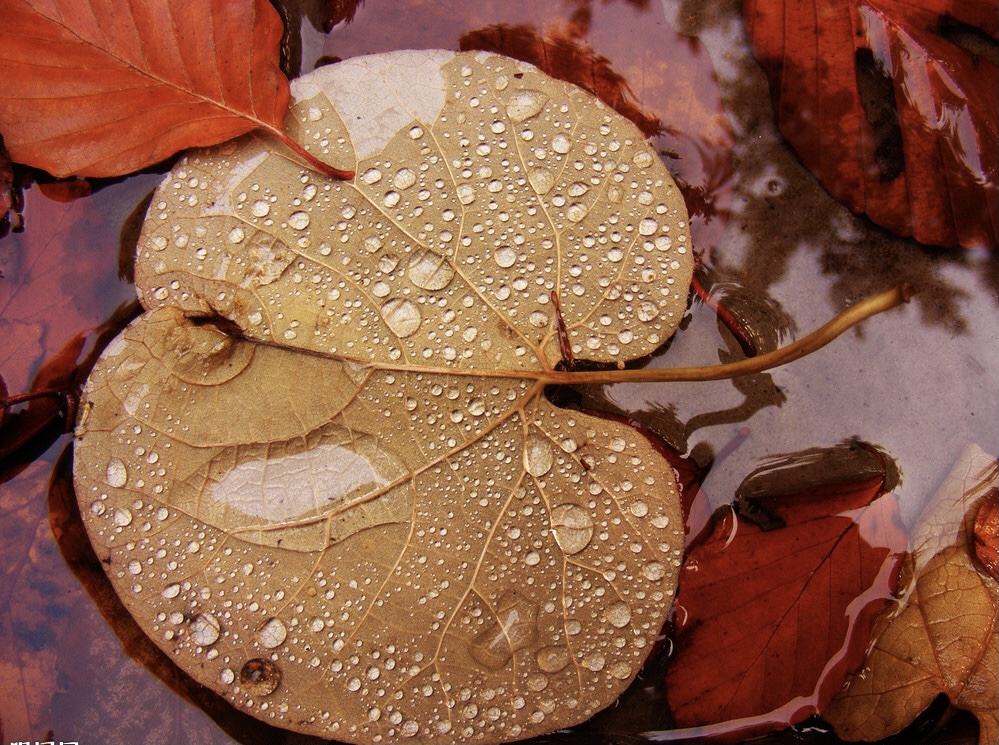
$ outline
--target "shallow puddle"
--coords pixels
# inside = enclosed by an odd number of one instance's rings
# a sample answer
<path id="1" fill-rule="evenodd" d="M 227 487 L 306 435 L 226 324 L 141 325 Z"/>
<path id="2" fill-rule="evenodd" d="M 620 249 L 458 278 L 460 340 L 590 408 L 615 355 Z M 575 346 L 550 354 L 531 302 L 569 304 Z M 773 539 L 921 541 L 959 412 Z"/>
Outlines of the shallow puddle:
<path id="1" fill-rule="evenodd" d="M 867 442 L 888 459 L 902 526 L 922 542 L 915 564 L 925 566 L 959 539 L 927 543 L 919 522 L 972 445 L 994 460 L 999 444 L 999 301 L 994 251 L 936 248 L 894 237 L 831 199 L 778 132 L 766 79 L 751 52 L 735 0 L 701 3 L 659 2 L 492 3 L 410 2 L 401 6 L 369 0 L 358 7 L 353 20 L 324 35 L 293 12 L 299 32 L 288 39 L 293 68 L 307 71 L 323 56 L 345 58 L 402 48 L 511 48 L 535 58 L 548 54 L 537 32 L 563 44 L 566 73 L 588 78 L 621 111 L 657 134 L 653 142 L 684 189 L 703 287 L 741 320 L 752 343 L 766 350 L 805 335 L 854 302 L 906 281 L 919 291 L 909 304 L 871 319 L 810 356 L 778 369 L 730 381 L 583 387 L 568 396 L 574 405 L 626 416 L 686 455 L 701 490 L 688 532 L 700 533 L 713 513 L 755 489 L 761 494 L 798 493 L 798 479 L 811 486 L 870 477 L 871 459 L 848 454 L 850 443 Z M 140 631 L 115 596 L 85 538 L 60 454 L 69 444 L 53 402 L 18 407 L 0 431 L 0 647 L 0 730 L 7 739 L 99 742 L 300 743 L 317 741 L 260 724 L 183 675 Z M 37 185 L 25 193 L 24 232 L 0 239 L 0 372 L 10 393 L 27 391 L 38 372 L 68 388 L 74 370 L 135 312 L 129 266 L 146 197 L 162 177 L 153 172 L 104 186 L 88 197 L 60 203 Z M 672 644 L 664 639 L 619 704 L 573 730 L 535 739 L 536 743 L 702 742 L 694 728 L 676 732 L 665 702 L 665 677 Z M 653 367 L 703 366 L 742 357 L 739 343 L 706 303 L 695 301 L 673 342 L 644 363 Z M 595 527 L 565 504 L 553 520 L 555 541 L 570 556 L 588 543 Z M 434 290 L 447 285 L 451 270 L 429 253 L 413 257 L 409 271 L 419 286 Z M 821 720 L 810 719 L 764 742 L 839 743 Z M 387 324 L 402 337 L 421 321 L 417 307 L 391 298 L 381 308 Z M 976 742 L 977 724 L 960 713 L 937 736 L 957 744 Z M 230 672 L 258 691 L 276 687 L 271 662 Z M 540 477 L 552 468 L 553 452 L 543 443 L 529 443 L 525 469 Z M 919 743 L 947 713 L 939 700 L 904 735 Z M 195 638 L 210 646 L 219 635 L 219 620 L 203 615 L 187 619 Z M 289 632 L 276 617 L 258 629 L 259 645 L 278 647 Z M 493 664 L 500 620 L 480 641 L 482 658 Z M 612 624 L 626 626 L 631 612 L 622 604 L 605 610 Z M 760 475 L 760 466 L 788 454 L 791 467 Z M 121 461 L 110 461 L 106 478 L 111 485 L 126 478 Z M 396 189 L 408 189 L 416 175 L 403 169 L 394 174 Z M 959 505 L 934 520 L 960 524 Z M 309 226 L 306 212 L 288 218 L 298 230 Z M 562 648 L 551 647 L 545 659 L 555 670 Z M 507 615 L 517 616 L 516 597 L 502 606 Z M 534 173 L 531 182 L 539 192 L 546 174 Z"/>

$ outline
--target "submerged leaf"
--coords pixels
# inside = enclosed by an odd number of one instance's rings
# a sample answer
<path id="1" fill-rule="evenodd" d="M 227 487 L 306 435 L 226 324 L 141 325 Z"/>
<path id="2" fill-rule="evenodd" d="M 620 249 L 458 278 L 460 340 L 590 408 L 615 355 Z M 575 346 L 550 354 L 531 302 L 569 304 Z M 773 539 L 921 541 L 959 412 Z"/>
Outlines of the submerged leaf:
<path id="1" fill-rule="evenodd" d="M 349 741 L 498 742 L 551 731 L 583 720 L 615 700 L 639 670 L 669 612 L 683 545 L 683 524 L 671 466 L 644 437 L 626 425 L 556 408 L 543 395 L 547 377 L 561 359 L 553 299 L 557 294 L 573 355 L 614 363 L 648 354 L 673 333 L 683 312 L 692 269 L 683 203 L 666 170 L 635 127 L 591 96 L 519 62 L 486 53 L 401 52 L 343 62 L 296 81 L 289 130 L 307 146 L 358 165 L 355 183 L 324 180 L 253 137 L 185 157 L 154 195 L 138 250 L 136 279 L 147 312 L 108 348 L 90 379 L 75 457 L 76 492 L 95 547 L 126 606 L 149 635 L 191 675 L 257 716 L 289 728 Z"/>
<path id="2" fill-rule="evenodd" d="M 993 60 L 974 54 L 948 39 L 940 30 L 956 20 L 996 39 L 997 21 L 994 3 L 941 0 L 913 4 L 902 0 L 824 0 L 808 3 L 751 0 L 742 6 L 754 52 L 768 75 L 779 126 L 804 163 L 835 199 L 896 233 L 925 243 L 944 246 L 997 247 L 999 222 L 999 150 L 999 70 Z"/>
<path id="3" fill-rule="evenodd" d="M 976 517 L 984 512 L 983 524 L 993 515 L 997 490 L 995 460 L 976 446 L 967 447 L 921 517 L 913 541 L 913 560 L 909 569 L 914 581 L 902 608 L 879 637 L 862 671 L 823 714 L 841 737 L 850 740 L 875 740 L 894 734 L 923 712 L 940 693 L 946 694 L 955 706 L 973 712 L 980 725 L 979 743 L 995 743 L 999 734 L 999 649 L 997 645 L 997 615 L 999 592 L 995 577 L 980 569 L 975 561 Z"/>
<path id="4" fill-rule="evenodd" d="M 894 495 L 883 493 L 888 472 L 882 455 L 868 446 L 854 447 L 867 453 L 881 474 L 871 475 L 865 463 L 851 479 L 822 473 L 823 459 L 817 451 L 806 451 L 798 464 L 786 456 L 765 469 L 798 482 L 797 490 L 790 493 L 768 488 L 761 468 L 740 491 L 746 494 L 757 492 L 752 498 L 741 497 L 735 509 L 723 509 L 711 535 L 687 553 L 677 597 L 676 653 L 667 672 L 667 699 L 679 727 L 720 724 L 748 738 L 803 721 L 832 699 L 847 676 L 861 664 L 873 624 L 893 593 L 905 540 Z M 812 470 L 820 482 L 806 485 L 803 470 Z M 832 451 L 831 461 L 843 463 L 843 453 Z"/>

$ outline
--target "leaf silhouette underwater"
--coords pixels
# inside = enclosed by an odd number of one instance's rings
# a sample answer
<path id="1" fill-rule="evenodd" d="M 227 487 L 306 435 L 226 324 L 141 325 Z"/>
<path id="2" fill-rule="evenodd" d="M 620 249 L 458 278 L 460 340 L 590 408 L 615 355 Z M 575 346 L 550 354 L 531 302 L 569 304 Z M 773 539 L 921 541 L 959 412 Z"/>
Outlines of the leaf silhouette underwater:
<path id="1" fill-rule="evenodd" d="M 287 131 L 320 159 L 356 165 L 354 182 L 328 180 L 297 164 L 256 134 L 184 157 L 154 193 L 138 248 L 135 282 L 146 312 L 107 348 L 86 385 L 74 459 L 76 490 L 87 529 L 124 604 L 152 639 L 187 672 L 256 717 L 290 729 L 348 741 L 501 742 L 570 727 L 613 702 L 639 671 L 669 612 L 683 551 L 683 520 L 671 466 L 639 433 L 624 424 L 556 408 L 542 394 L 547 383 L 581 380 L 590 373 L 563 373 L 553 297 L 557 298 L 573 355 L 617 366 L 652 352 L 673 334 L 686 307 L 692 264 L 683 200 L 668 173 L 635 126 L 581 90 L 499 55 L 426 51 L 389 53 L 343 62 L 295 81 Z M 836 328 L 904 300 L 899 290 Z M 801 339 L 796 354 L 829 340 Z"/>

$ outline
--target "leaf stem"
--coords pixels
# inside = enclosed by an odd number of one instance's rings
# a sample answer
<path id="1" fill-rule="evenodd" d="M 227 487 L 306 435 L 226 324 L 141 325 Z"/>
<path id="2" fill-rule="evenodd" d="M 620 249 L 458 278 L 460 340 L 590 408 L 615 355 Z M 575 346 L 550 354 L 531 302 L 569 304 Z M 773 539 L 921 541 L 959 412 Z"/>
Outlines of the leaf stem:
<path id="1" fill-rule="evenodd" d="M 793 343 L 769 353 L 727 364 L 697 367 L 571 372 L 545 371 L 537 377 L 548 384 L 602 384 L 628 382 L 672 382 L 722 380 L 757 373 L 792 362 L 825 346 L 849 329 L 872 316 L 889 310 L 909 301 L 916 291 L 914 287 L 906 283 L 891 290 L 859 302 L 836 316 L 818 329 Z"/>
<path id="2" fill-rule="evenodd" d="M 285 132 L 281 130 L 268 128 L 267 131 L 276 136 L 287 147 L 304 160 L 309 167 L 333 179 L 348 181 L 354 178 L 356 172 L 338 169 L 326 163 L 310 152 Z"/>

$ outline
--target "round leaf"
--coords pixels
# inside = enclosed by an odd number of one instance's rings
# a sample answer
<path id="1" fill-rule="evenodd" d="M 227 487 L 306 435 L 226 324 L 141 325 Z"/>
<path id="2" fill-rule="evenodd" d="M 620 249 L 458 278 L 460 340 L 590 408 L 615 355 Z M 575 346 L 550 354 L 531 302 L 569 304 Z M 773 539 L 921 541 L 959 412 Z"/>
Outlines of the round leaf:
<path id="1" fill-rule="evenodd" d="M 672 335 L 683 312 L 692 268 L 683 203 L 666 170 L 633 125 L 587 94 L 519 62 L 488 54 L 401 52 L 346 61 L 296 81 L 287 129 L 321 159 L 357 163 L 355 182 L 329 181 L 289 160 L 273 142 L 254 136 L 184 157 L 154 195 L 138 250 L 136 280 L 146 312 L 109 347 L 88 382 L 75 459 L 76 490 L 88 529 L 113 583 L 139 624 L 190 674 L 254 715 L 288 728 L 349 741 L 498 742 L 536 735 L 580 722 L 614 701 L 638 672 L 670 609 L 684 541 L 679 502 L 671 466 L 636 429 L 552 406 L 542 392 L 560 356 L 555 296 L 575 355 L 612 363 L 646 355 Z"/>

